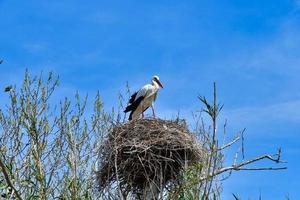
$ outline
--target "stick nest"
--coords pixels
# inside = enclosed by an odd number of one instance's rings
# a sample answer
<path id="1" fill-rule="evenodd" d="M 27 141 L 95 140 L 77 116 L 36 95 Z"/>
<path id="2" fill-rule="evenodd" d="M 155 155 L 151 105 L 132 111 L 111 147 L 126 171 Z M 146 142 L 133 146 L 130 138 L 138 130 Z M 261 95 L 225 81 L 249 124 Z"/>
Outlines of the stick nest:
<path id="1" fill-rule="evenodd" d="M 157 119 L 139 119 L 123 124 L 115 125 L 100 149 L 99 158 L 99 169 L 96 174 L 100 192 L 103 192 L 117 185 L 125 193 L 139 194 L 143 192 L 146 186 L 152 183 L 159 185 L 159 187 L 174 186 L 179 182 L 182 172 L 185 167 L 194 163 L 202 162 L 205 156 L 205 152 L 196 141 L 194 137 L 189 131 L 185 122 L 179 120 L 173 121 Z"/>

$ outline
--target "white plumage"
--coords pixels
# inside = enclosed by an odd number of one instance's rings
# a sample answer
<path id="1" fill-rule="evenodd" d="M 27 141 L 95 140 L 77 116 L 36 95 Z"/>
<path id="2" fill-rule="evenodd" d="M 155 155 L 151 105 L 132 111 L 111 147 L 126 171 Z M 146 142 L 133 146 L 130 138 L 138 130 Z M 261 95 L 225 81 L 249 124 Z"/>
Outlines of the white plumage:
<path id="1" fill-rule="evenodd" d="M 157 94 L 160 88 L 163 88 L 158 76 L 153 76 L 152 80 L 152 84 L 148 84 L 144 86 L 137 92 L 132 95 L 129 101 L 129 105 L 126 108 L 124 112 L 128 112 L 131 111 L 129 116 L 129 120 L 136 119 L 140 118 L 141 113 L 143 118 L 143 112 L 149 108 L 150 106 L 152 109 L 153 117 L 155 117 L 154 106 L 154 101 L 156 100 Z"/>

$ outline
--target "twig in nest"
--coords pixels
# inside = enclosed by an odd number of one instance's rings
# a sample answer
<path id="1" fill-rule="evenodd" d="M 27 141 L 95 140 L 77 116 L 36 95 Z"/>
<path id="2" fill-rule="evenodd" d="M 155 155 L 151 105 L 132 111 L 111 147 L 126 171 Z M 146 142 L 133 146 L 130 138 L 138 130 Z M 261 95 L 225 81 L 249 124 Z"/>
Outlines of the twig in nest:
<path id="1" fill-rule="evenodd" d="M 144 119 L 127 122 L 129 123 L 116 125 L 112 130 L 102 147 L 99 156 L 101 159 L 99 169 L 97 176 L 100 192 L 113 186 L 117 183 L 124 193 L 130 193 L 134 195 L 143 194 L 149 185 L 153 187 L 159 187 L 160 192 L 165 187 L 178 184 L 180 176 L 186 164 L 201 163 L 207 156 L 207 151 L 203 150 L 197 142 L 193 135 L 188 130 L 185 121 L 179 120 L 174 121 L 155 119 Z"/>

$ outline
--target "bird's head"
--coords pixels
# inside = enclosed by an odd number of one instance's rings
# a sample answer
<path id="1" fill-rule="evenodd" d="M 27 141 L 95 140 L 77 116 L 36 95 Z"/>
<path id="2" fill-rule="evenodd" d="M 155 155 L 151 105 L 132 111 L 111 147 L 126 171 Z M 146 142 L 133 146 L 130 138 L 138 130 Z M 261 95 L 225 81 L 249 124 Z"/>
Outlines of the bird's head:
<path id="1" fill-rule="evenodd" d="M 153 75 L 152 81 L 153 83 L 157 83 L 159 86 L 159 87 L 163 88 L 163 86 L 161 82 L 160 81 L 159 77 L 156 75 L 154 77 Z"/>

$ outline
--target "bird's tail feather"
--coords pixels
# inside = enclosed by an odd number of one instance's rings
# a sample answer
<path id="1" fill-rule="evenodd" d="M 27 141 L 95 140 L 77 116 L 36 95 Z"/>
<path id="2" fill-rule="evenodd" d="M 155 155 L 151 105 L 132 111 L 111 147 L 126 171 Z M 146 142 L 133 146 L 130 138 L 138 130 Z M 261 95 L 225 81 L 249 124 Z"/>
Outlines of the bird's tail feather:
<path id="1" fill-rule="evenodd" d="M 133 112 L 131 112 L 128 119 L 130 122 L 132 120 L 132 116 Z"/>

